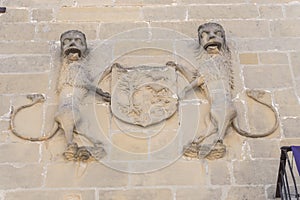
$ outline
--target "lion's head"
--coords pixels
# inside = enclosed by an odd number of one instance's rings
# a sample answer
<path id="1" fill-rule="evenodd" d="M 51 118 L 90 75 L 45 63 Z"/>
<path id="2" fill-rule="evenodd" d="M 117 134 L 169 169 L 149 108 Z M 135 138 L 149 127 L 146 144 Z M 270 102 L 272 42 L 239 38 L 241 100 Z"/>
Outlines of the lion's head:
<path id="1" fill-rule="evenodd" d="M 198 29 L 198 36 L 200 48 L 204 50 L 209 54 L 218 54 L 223 51 L 228 51 L 228 48 L 226 42 L 225 36 L 225 32 L 223 28 L 220 24 L 210 22 L 200 25 Z"/>
<path id="2" fill-rule="evenodd" d="M 68 59 L 71 60 L 78 60 L 83 57 L 85 56 L 87 50 L 87 46 L 85 34 L 80 31 L 76 30 L 70 30 L 63 33 L 60 38 L 61 45 L 61 49 L 63 57 Z"/>

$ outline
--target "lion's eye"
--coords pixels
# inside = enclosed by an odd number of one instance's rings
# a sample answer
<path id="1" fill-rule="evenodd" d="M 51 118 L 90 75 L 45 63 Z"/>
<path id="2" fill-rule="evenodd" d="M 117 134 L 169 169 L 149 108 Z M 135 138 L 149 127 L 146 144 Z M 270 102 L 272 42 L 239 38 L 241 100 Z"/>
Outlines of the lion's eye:
<path id="1" fill-rule="evenodd" d="M 205 32 L 205 31 L 201 33 L 201 38 L 203 38 L 207 36 L 208 34 L 208 32 Z"/>
<path id="2" fill-rule="evenodd" d="M 69 39 L 64 39 L 63 42 L 64 45 L 66 45 L 70 43 L 72 41 Z"/>
<path id="3" fill-rule="evenodd" d="M 216 35 L 220 37 L 222 37 L 223 36 L 221 31 L 216 31 L 215 34 Z"/>
<path id="4" fill-rule="evenodd" d="M 75 41 L 77 43 L 82 44 L 82 40 L 80 38 L 76 38 Z"/>

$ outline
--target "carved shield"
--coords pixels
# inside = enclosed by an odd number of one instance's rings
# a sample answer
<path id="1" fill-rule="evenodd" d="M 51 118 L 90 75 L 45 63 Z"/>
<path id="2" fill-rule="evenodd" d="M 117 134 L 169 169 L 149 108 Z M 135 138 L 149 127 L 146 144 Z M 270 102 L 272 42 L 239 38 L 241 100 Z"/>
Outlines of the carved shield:
<path id="1" fill-rule="evenodd" d="M 112 67 L 112 88 L 111 109 L 114 116 L 123 121 L 132 124 L 138 125 L 144 127 L 158 123 L 172 116 L 176 112 L 178 99 L 176 93 L 177 89 L 176 78 L 176 73 L 174 68 L 166 66 L 161 66 L 157 67 L 151 66 L 140 66 L 129 68 L 125 68 L 115 63 Z"/>

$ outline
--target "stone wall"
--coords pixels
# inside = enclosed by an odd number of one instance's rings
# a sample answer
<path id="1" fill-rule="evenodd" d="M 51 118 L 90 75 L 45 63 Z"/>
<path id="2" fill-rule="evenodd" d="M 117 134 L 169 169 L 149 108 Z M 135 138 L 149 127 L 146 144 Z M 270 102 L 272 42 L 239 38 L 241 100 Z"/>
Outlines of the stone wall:
<path id="1" fill-rule="evenodd" d="M 151 199 L 178 200 L 185 199 L 256 200 L 273 199 L 279 163 L 280 146 L 299 144 L 300 100 L 300 2 L 287 0 L 100 0 L 0 0 L 0 6 L 7 7 L 6 13 L 0 15 L 0 178 L 0 200 L 39 199 L 87 200 L 118 199 Z M 116 61 L 129 66 L 154 62 L 163 65 L 170 59 L 182 64 L 189 60 L 190 53 L 177 53 L 189 49 L 179 41 L 187 39 L 197 44 L 197 29 L 200 24 L 211 21 L 219 23 L 224 27 L 235 59 L 237 86 L 239 93 L 246 88 L 270 90 L 269 99 L 278 111 L 280 123 L 278 130 L 270 136 L 262 138 L 246 138 L 230 129 L 224 140 L 227 150 L 225 157 L 217 160 L 185 160 L 181 158 L 175 159 L 163 166 L 149 162 L 151 172 L 136 169 L 143 159 L 148 159 L 147 154 L 170 144 L 171 148 L 161 153 L 162 158 L 179 154 L 181 150 L 174 142 L 179 124 L 186 123 L 186 132 L 202 129 L 205 110 L 194 97 L 179 105 L 178 113 L 164 122 L 163 126 L 150 141 L 128 136 L 122 132 L 111 114 L 108 103 L 88 96 L 81 108 L 83 121 L 79 129 L 101 139 L 108 137 L 111 143 L 105 144 L 108 159 L 126 160 L 124 167 L 121 162 L 116 166 L 95 162 L 84 163 L 65 161 L 62 156 L 66 143 L 62 132 L 46 142 L 31 142 L 22 140 L 14 136 L 9 129 L 9 122 L 12 106 L 16 108 L 29 102 L 25 95 L 33 93 L 43 93 L 47 98 L 46 103 L 37 105 L 22 112 L 16 119 L 17 129 L 28 136 L 45 135 L 51 129 L 57 104 L 55 93 L 56 74 L 59 67 L 59 35 L 68 29 L 78 29 L 86 34 L 91 54 L 95 58 L 91 66 L 97 73 Z M 273 120 L 269 120 L 270 113 L 264 112 L 248 99 L 238 99 L 242 106 L 240 120 L 255 130 L 264 129 Z M 104 80 L 101 86 L 106 90 L 112 90 L 108 85 L 109 80 Z M 140 130 L 135 132 L 150 133 L 153 128 Z M 202 112 L 192 112 L 197 108 Z M 195 96 L 201 96 L 197 90 Z"/>

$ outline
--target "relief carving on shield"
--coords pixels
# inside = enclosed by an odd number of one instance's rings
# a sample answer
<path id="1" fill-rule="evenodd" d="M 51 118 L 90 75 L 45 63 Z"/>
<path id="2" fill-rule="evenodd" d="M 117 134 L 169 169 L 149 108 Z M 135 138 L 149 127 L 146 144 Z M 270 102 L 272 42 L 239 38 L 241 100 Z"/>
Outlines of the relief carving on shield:
<path id="1" fill-rule="evenodd" d="M 175 69 L 169 66 L 141 66 L 126 68 L 117 63 L 112 66 L 111 73 L 112 98 L 111 103 L 111 110 L 114 116 L 120 120 L 127 123 L 145 127 L 158 123 L 171 117 L 177 111 L 177 94 L 176 73 Z"/>

